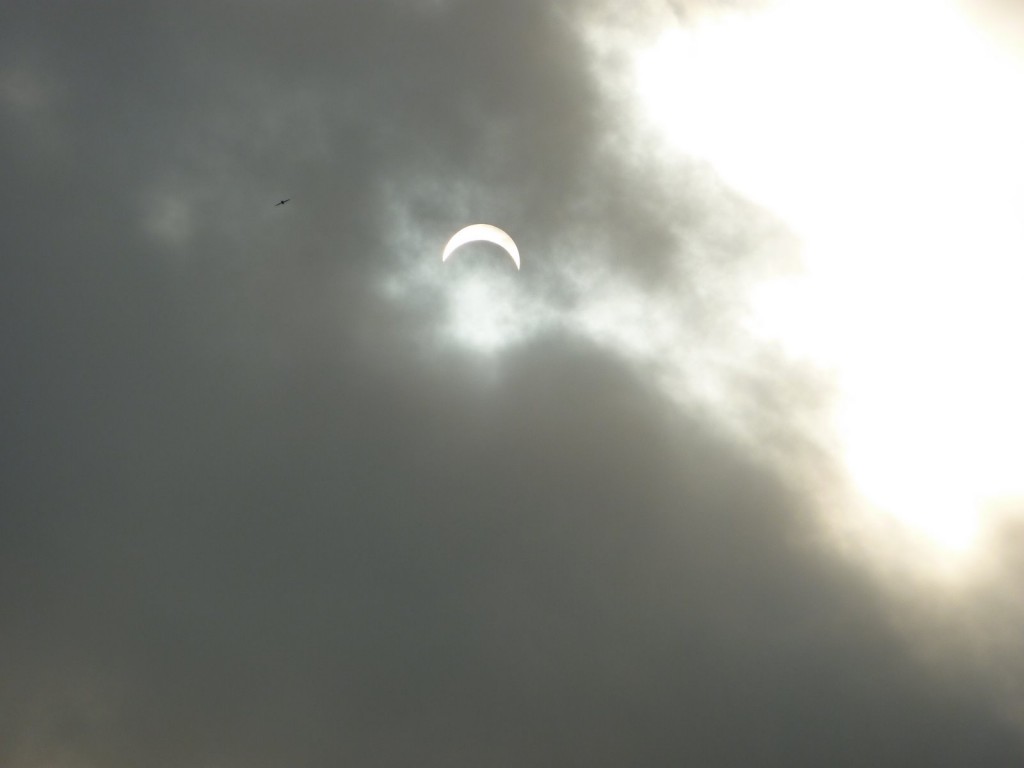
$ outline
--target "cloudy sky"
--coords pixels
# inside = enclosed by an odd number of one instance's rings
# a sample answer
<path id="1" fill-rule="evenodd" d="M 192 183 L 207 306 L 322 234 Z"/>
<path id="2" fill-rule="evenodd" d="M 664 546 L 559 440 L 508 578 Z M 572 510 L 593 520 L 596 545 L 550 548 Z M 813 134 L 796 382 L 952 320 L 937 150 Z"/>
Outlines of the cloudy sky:
<path id="1" fill-rule="evenodd" d="M 0 8 L 0 764 L 14 768 L 311 768 L 323 766 L 1020 766 L 1024 757 L 1024 369 L 1019 352 L 1024 211 L 1024 20 L 1003 0 L 736 0 L 347 0 L 81 3 L 12 1 Z M 521 272 L 494 244 L 469 243 L 441 264 L 446 239 L 474 221 L 505 228 L 522 252 Z"/>

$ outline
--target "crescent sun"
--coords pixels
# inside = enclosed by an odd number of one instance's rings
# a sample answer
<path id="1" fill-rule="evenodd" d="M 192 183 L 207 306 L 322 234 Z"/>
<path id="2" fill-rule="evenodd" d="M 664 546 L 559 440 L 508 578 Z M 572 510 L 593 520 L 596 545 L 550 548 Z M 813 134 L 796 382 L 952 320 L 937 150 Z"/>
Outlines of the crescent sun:
<path id="1" fill-rule="evenodd" d="M 504 231 L 497 227 L 487 224 L 474 224 L 463 228 L 454 234 L 445 246 L 442 256 L 443 262 L 459 247 L 467 243 L 475 241 L 484 241 L 491 242 L 503 248 L 510 256 L 519 270 L 520 266 L 520 257 L 518 249 L 512 238 Z"/>

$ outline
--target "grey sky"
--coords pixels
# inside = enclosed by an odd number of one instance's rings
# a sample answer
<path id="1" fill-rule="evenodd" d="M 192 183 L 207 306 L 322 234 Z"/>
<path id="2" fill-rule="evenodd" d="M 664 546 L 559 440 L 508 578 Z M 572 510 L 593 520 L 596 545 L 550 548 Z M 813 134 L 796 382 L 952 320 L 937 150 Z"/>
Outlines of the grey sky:
<path id="1" fill-rule="evenodd" d="M 6 3 L 0 14 L 0 363 L 0 763 L 11 768 L 540 765 L 1018 766 L 1024 756 L 1024 671 L 1021 667 L 1020 530 L 1007 522 L 973 586 L 947 589 L 836 536 L 847 491 L 825 435 L 834 381 L 748 331 L 744 296 L 752 283 L 799 269 L 799 241 L 782 220 L 729 187 L 705 162 L 659 154 L 640 119 L 624 108 L 625 65 L 601 35 L 635 35 L 706 8 L 567 2 L 262 2 Z M 507 229 L 522 251 L 522 272 L 491 246 L 465 245 L 442 267 L 439 252 L 453 231 L 479 220 Z"/>

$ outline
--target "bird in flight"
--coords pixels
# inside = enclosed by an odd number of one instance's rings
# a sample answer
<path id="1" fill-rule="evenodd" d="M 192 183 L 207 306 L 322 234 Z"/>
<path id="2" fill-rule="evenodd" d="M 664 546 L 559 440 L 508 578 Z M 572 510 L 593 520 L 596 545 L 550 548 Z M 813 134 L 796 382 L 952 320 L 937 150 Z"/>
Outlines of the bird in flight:
<path id="1" fill-rule="evenodd" d="M 280 202 L 276 203 L 274 207 L 280 206 L 290 201 L 290 198 L 282 200 Z"/>

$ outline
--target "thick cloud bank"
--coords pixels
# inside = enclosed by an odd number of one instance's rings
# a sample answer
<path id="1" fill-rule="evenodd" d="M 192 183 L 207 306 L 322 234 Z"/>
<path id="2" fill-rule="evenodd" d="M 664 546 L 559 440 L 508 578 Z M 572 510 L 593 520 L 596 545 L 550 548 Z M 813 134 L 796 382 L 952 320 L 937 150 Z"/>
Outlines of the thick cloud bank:
<path id="1" fill-rule="evenodd" d="M 616 71 L 614 46 L 602 53 L 593 32 L 615 18 L 597 3 L 333 3 L 15 4 L 0 12 L 0 162 L 5 170 L 0 270 L 0 417 L 0 763 L 11 768 L 119 766 L 786 765 L 1020 765 L 1022 670 L 1012 665 L 1021 610 L 1012 566 L 1022 542 L 1007 525 L 976 593 L 938 592 L 933 582 L 890 584 L 855 551 L 836 547 L 826 500 L 838 475 L 818 430 L 832 394 L 830 379 L 749 332 L 745 296 L 754 281 L 797 268 L 795 236 L 699 162 L 658 154 L 607 78 Z M 494 222 L 516 238 L 523 271 L 483 244 L 468 245 L 443 266 L 440 251 L 449 235 L 472 221 Z"/>

